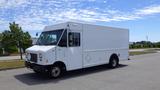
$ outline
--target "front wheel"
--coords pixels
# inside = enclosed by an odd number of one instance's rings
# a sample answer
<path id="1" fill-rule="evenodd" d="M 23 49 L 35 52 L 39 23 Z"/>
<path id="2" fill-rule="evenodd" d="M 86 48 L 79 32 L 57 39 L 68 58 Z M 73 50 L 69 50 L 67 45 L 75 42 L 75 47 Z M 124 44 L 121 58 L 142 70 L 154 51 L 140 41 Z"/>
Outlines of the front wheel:
<path id="1" fill-rule="evenodd" d="M 49 73 L 49 77 L 53 78 L 57 78 L 61 76 L 62 74 L 62 69 L 59 67 L 61 66 L 55 65 L 52 67 L 51 67 L 48 73 Z"/>
<path id="2" fill-rule="evenodd" d="M 112 68 L 116 68 L 119 64 L 119 62 L 118 57 L 112 57 L 110 58 L 109 67 Z"/>

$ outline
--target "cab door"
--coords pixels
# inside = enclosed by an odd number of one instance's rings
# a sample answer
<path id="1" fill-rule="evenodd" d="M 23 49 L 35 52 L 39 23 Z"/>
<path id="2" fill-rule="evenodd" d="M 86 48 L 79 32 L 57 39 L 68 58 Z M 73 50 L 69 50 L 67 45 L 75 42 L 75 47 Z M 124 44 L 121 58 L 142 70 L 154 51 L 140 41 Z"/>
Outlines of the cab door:
<path id="1" fill-rule="evenodd" d="M 61 38 L 56 49 L 56 53 L 55 57 L 56 55 L 56 60 L 59 61 L 61 61 L 65 63 L 66 65 L 67 63 L 67 56 L 68 58 L 67 51 L 67 30 L 65 29 L 62 34 Z"/>
<path id="2" fill-rule="evenodd" d="M 75 32 L 71 31 L 73 32 L 68 32 L 68 69 L 72 70 L 77 69 L 83 68 L 82 67 L 82 46 L 81 41 L 82 39 L 81 34 L 83 33 L 79 32 Z"/>

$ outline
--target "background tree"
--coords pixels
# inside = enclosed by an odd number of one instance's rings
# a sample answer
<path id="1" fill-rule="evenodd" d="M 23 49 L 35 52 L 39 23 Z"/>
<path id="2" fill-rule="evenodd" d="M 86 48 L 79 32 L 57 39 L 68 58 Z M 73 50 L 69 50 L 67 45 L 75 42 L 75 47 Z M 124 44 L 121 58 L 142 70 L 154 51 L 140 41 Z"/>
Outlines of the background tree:
<path id="1" fill-rule="evenodd" d="M 22 41 L 24 41 L 20 44 L 22 44 L 22 48 L 24 52 L 25 50 L 25 49 L 32 45 L 32 42 L 30 34 L 28 32 L 24 32 L 23 34 L 23 38 Z"/>
<path id="2" fill-rule="evenodd" d="M 0 33 L 0 54 L 2 54 L 2 41 L 1 43 L 2 39 L 2 33 Z"/>
<path id="3" fill-rule="evenodd" d="M 32 40 L 31 42 L 31 37 L 28 32 L 23 32 L 21 27 L 17 24 L 14 22 L 12 23 L 8 23 L 10 24 L 9 28 L 10 28 L 12 39 L 16 42 L 14 44 L 18 47 L 19 47 L 21 58 L 22 60 L 22 48 L 24 52 L 27 47 L 31 46 Z"/>
<path id="4" fill-rule="evenodd" d="M 2 49 L 3 47 L 6 52 L 7 50 L 7 53 L 5 54 L 12 53 L 13 53 L 17 51 L 16 45 L 13 43 L 15 43 L 12 38 L 11 32 L 7 30 L 6 29 L 3 33 L 2 31 L 2 39 L 1 43 Z"/>
<path id="5" fill-rule="evenodd" d="M 0 43 L 2 40 L 2 33 L 0 33 Z"/>
<path id="6" fill-rule="evenodd" d="M 19 47 L 20 55 L 22 60 L 22 48 L 21 44 L 22 46 L 23 33 L 22 29 L 19 25 L 14 22 L 13 23 L 9 23 L 10 26 L 9 26 L 11 34 L 11 36 L 13 40 L 14 42 L 15 40 L 14 44 L 18 47 Z"/>
<path id="7" fill-rule="evenodd" d="M 32 45 L 31 37 L 29 33 L 27 32 L 23 32 L 22 28 L 17 24 L 14 22 L 13 23 L 9 23 L 9 30 L 4 30 L 6 31 L 2 32 L 2 42 L 1 40 L 2 46 L 5 50 L 6 51 L 9 53 L 12 53 L 18 50 L 17 48 L 19 48 L 21 58 L 22 60 L 22 50 L 25 51 L 25 49 Z"/>
<path id="8" fill-rule="evenodd" d="M 139 42 L 133 42 L 133 44 L 130 44 L 130 49 L 143 48 L 160 48 L 160 42 L 153 43 L 149 41 L 143 41 Z"/>

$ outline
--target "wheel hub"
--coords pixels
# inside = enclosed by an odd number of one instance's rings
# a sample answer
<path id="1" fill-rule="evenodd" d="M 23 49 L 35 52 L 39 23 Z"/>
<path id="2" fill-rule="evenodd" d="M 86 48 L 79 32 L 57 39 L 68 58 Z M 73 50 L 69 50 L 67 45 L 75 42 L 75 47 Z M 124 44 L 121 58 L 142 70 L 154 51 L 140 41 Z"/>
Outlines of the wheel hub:
<path id="1" fill-rule="evenodd" d="M 115 67 L 117 64 L 116 60 L 114 59 L 112 62 L 112 66 Z"/>
<path id="2" fill-rule="evenodd" d="M 52 70 L 52 76 L 54 77 L 58 77 L 60 75 L 60 71 L 61 72 L 59 67 L 54 67 Z"/>

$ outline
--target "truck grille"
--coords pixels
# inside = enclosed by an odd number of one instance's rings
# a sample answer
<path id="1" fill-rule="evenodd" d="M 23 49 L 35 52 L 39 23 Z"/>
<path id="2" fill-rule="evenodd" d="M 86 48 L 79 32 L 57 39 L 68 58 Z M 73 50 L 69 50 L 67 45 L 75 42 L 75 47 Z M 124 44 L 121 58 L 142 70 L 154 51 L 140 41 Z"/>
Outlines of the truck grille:
<path id="1" fill-rule="evenodd" d="M 31 57 L 30 61 L 35 62 L 37 62 L 37 54 L 30 53 Z"/>

